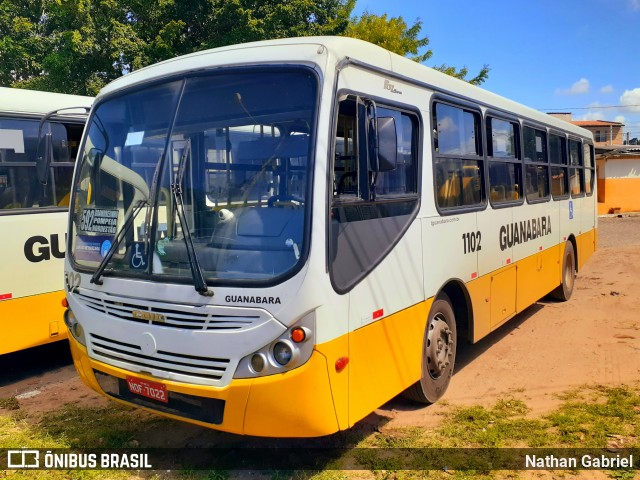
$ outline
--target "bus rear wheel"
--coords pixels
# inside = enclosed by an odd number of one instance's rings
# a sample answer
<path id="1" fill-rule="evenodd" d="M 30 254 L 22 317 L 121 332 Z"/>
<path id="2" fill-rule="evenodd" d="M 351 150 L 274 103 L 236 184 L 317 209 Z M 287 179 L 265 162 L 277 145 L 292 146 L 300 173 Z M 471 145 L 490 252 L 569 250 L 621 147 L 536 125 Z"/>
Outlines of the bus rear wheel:
<path id="1" fill-rule="evenodd" d="M 562 278 L 561 283 L 555 290 L 551 292 L 551 296 L 557 300 L 566 301 L 570 299 L 573 291 L 576 273 L 576 269 L 575 252 L 573 244 L 570 240 L 565 243 L 562 270 Z"/>
<path id="2" fill-rule="evenodd" d="M 428 320 L 423 342 L 421 379 L 404 392 L 405 397 L 418 403 L 429 404 L 434 403 L 443 396 L 448 386 L 453 373 L 456 354 L 457 336 L 455 316 L 449 297 L 442 292 L 433 303 L 429 313 Z"/>

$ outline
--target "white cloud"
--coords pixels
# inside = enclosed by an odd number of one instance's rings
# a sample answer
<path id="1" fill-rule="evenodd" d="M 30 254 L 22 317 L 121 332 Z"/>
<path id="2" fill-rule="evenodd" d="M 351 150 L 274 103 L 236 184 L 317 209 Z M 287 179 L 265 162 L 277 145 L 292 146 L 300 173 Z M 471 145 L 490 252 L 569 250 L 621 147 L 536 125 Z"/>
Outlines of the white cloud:
<path id="1" fill-rule="evenodd" d="M 613 92 L 614 90 L 613 86 L 611 85 L 606 85 L 600 89 L 600 92 L 603 94 L 608 94 Z"/>
<path id="2" fill-rule="evenodd" d="M 584 78 L 582 78 L 576 82 L 568 89 L 557 89 L 555 94 L 562 95 L 577 95 L 584 94 L 588 93 L 590 88 L 590 84 L 588 80 Z"/>
<path id="3" fill-rule="evenodd" d="M 602 120 L 603 116 L 601 112 L 595 112 L 591 111 L 584 114 L 577 116 L 574 117 L 574 120 L 583 121 L 598 120 Z"/>
<path id="4" fill-rule="evenodd" d="M 626 90 L 620 98 L 620 104 L 624 106 L 628 106 L 628 110 L 635 112 L 640 112 L 640 88 L 636 88 L 632 90 Z M 640 0 L 637 1 L 640 3 Z"/>
<path id="5" fill-rule="evenodd" d="M 614 111 L 610 109 L 601 108 L 601 104 L 595 102 L 589 105 L 589 109 L 587 112 L 580 115 L 574 115 L 574 120 L 583 121 L 592 121 L 597 120 L 617 122 L 621 123 L 625 123 L 625 115 L 617 115 L 612 118 Z"/>

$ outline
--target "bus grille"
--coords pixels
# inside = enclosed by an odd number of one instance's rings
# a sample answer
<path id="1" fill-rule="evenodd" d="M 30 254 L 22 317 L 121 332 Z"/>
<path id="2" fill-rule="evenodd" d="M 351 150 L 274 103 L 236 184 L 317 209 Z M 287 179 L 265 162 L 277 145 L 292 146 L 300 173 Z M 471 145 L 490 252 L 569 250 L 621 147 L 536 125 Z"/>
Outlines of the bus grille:
<path id="1" fill-rule="evenodd" d="M 104 296 L 88 295 L 78 292 L 77 298 L 84 306 L 110 316 L 125 320 L 171 328 L 212 331 L 229 330 L 240 330 L 251 326 L 260 320 L 260 315 L 241 315 L 224 313 L 225 307 L 206 306 L 172 305 L 169 309 L 166 304 L 149 301 L 142 301 L 123 298 L 108 298 Z"/>
<path id="2" fill-rule="evenodd" d="M 129 367 L 134 366 L 133 371 L 156 371 L 180 377 L 175 379 L 191 381 L 193 383 L 208 383 L 212 381 L 221 379 L 229 365 L 230 359 L 202 357 L 159 350 L 152 356 L 143 354 L 140 346 L 107 338 L 96 334 L 90 334 L 91 342 L 92 357 L 111 365 L 118 363 Z M 194 381 L 201 378 L 200 382 Z"/>

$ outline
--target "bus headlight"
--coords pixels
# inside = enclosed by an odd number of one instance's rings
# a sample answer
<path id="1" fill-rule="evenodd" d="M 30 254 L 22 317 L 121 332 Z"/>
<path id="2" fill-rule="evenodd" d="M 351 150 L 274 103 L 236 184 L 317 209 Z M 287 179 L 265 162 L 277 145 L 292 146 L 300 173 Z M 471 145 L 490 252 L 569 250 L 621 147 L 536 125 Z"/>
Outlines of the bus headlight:
<path id="1" fill-rule="evenodd" d="M 241 359 L 233 378 L 250 378 L 271 375 L 284 372 L 298 367 L 303 364 L 310 358 L 314 348 L 315 312 L 311 312 L 302 318 L 288 329 L 281 335 L 265 346 Z"/>
<path id="2" fill-rule="evenodd" d="M 261 373 L 264 368 L 266 364 L 266 360 L 263 354 L 258 353 L 252 355 L 250 363 L 251 367 L 252 370 L 256 373 Z"/>
<path id="3" fill-rule="evenodd" d="M 64 321 L 70 332 L 75 339 L 84 346 L 86 346 L 86 343 L 84 331 L 81 325 L 77 320 L 71 309 L 67 309 L 64 313 Z"/>
<path id="4" fill-rule="evenodd" d="M 273 350 L 273 356 L 276 362 L 281 366 L 285 366 L 292 360 L 293 356 L 293 350 L 291 346 L 287 342 L 283 341 L 279 341 L 274 345 Z"/>

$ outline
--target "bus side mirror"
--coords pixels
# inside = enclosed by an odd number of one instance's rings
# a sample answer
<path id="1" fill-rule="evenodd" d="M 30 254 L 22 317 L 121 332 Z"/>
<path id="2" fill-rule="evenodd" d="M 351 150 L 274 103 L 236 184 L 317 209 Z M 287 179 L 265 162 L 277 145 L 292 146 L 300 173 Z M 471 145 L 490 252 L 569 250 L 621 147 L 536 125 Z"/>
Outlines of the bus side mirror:
<path id="1" fill-rule="evenodd" d="M 46 133 L 45 135 L 40 137 L 38 145 L 36 160 L 36 167 L 37 177 L 41 184 L 46 185 L 48 180 L 48 171 L 53 157 L 52 140 L 51 133 Z"/>
<path id="2" fill-rule="evenodd" d="M 378 156 L 377 167 L 377 172 L 388 172 L 396 169 L 397 163 L 397 133 L 395 121 L 394 117 L 378 117 L 377 122 Z"/>

